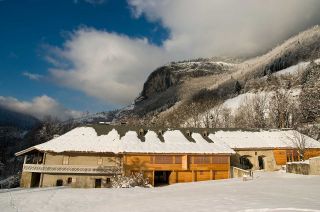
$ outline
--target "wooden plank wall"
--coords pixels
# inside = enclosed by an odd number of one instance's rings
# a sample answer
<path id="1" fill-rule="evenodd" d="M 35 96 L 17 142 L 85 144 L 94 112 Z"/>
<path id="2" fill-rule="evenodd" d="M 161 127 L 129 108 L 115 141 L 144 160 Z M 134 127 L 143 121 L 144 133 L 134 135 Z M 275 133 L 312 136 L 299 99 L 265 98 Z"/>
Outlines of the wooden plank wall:
<path id="1" fill-rule="evenodd" d="M 230 160 L 230 156 L 228 155 L 161 155 L 126 155 L 124 158 L 124 166 L 127 174 L 134 172 L 140 171 L 144 172 L 145 177 L 148 177 L 151 183 L 153 184 L 154 175 L 154 171 L 171 171 L 169 178 L 169 184 L 180 182 L 185 182 L 200 181 L 218 179 L 225 179 L 229 178 Z M 189 162 L 186 166 L 185 162 Z M 185 159 L 187 156 L 187 160 Z"/>
<path id="2" fill-rule="evenodd" d="M 295 161 L 299 161 L 300 160 L 300 156 L 298 154 L 297 150 L 289 149 L 275 149 L 273 151 L 275 159 L 277 165 L 286 165 L 287 162 Z M 305 159 L 308 159 L 312 157 L 320 156 L 320 149 L 307 149 L 305 155 Z"/>
<path id="3" fill-rule="evenodd" d="M 276 165 L 285 165 L 287 161 L 287 155 L 286 150 L 279 149 L 275 149 L 274 151 L 273 149 L 274 156 L 276 163 Z"/>

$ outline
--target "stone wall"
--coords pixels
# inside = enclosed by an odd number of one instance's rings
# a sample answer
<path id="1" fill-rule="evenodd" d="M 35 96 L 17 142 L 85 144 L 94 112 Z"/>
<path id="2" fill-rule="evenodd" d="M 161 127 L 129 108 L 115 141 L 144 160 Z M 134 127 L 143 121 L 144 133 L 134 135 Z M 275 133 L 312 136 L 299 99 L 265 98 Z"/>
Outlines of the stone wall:
<path id="1" fill-rule="evenodd" d="M 309 159 L 310 169 L 310 174 L 313 175 L 320 175 L 320 157 L 314 157 Z"/>
<path id="2" fill-rule="evenodd" d="M 250 176 L 251 176 L 251 171 L 249 170 L 244 170 L 236 167 L 232 167 L 231 172 L 231 177 L 234 178 L 239 178 L 245 176 L 243 175 Z"/>
<path id="3" fill-rule="evenodd" d="M 275 159 L 273 150 L 260 150 L 256 149 L 258 150 L 236 150 L 236 154 L 231 156 L 231 165 L 237 167 L 241 167 L 240 164 L 240 158 L 241 156 L 245 156 L 251 163 L 253 167 L 252 166 L 252 170 L 258 170 L 260 169 L 259 164 L 259 156 L 262 158 L 264 166 L 264 170 L 267 171 L 271 171 L 280 170 L 282 166 L 277 165 Z"/>
<path id="4" fill-rule="evenodd" d="M 287 163 L 286 168 L 287 172 L 291 173 L 307 175 L 320 175 L 320 157 L 313 157 L 306 161 L 296 162 Z"/>
<path id="5" fill-rule="evenodd" d="M 310 165 L 308 163 L 304 162 L 290 162 L 292 163 L 287 163 L 286 168 L 286 172 L 291 173 L 298 174 L 309 175 L 310 173 Z"/>
<path id="6" fill-rule="evenodd" d="M 43 178 L 41 183 L 43 188 L 44 187 L 52 187 L 57 186 L 57 182 L 58 180 L 62 180 L 62 186 L 68 186 L 76 188 L 95 188 L 96 179 L 101 179 L 101 187 L 104 188 L 109 187 L 111 186 L 110 181 L 113 176 L 101 175 L 82 175 L 68 174 L 43 174 Z M 70 180 L 68 183 L 68 179 Z"/>

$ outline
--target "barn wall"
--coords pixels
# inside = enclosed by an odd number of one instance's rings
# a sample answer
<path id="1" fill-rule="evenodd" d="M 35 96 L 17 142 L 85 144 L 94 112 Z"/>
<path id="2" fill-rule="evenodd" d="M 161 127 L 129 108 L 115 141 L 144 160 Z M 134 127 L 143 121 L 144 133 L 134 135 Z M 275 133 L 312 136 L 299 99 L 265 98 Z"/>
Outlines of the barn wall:
<path id="1" fill-rule="evenodd" d="M 171 171 L 169 178 L 169 184 L 184 182 L 201 181 L 208 180 L 221 179 L 225 179 L 229 178 L 230 166 L 230 156 L 226 155 L 156 155 L 128 155 L 124 156 L 124 164 L 125 174 L 128 175 L 134 172 L 140 171 L 145 173 L 144 175 L 149 177 L 149 181 L 154 184 L 153 176 L 155 171 Z"/>

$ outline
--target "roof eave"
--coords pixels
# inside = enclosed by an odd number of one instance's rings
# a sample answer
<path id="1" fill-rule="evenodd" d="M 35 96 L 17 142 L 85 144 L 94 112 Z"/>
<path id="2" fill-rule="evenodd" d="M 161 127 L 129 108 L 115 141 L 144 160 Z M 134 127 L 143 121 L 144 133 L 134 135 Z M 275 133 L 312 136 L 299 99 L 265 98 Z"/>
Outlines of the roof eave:
<path id="1" fill-rule="evenodd" d="M 34 146 L 32 147 L 30 147 L 21 151 L 15 153 L 15 156 L 21 156 L 25 154 L 34 150 L 42 151 L 38 149 Z"/>

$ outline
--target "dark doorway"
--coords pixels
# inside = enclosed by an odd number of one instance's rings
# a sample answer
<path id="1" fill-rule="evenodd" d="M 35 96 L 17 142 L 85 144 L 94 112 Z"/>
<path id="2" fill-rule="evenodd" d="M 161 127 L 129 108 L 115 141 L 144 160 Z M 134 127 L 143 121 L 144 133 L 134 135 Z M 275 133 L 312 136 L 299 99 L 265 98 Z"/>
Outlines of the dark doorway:
<path id="1" fill-rule="evenodd" d="M 258 156 L 259 168 L 260 170 L 265 169 L 263 157 L 264 159 L 264 156 Z"/>
<path id="2" fill-rule="evenodd" d="M 251 156 L 241 156 L 239 159 L 240 165 L 239 163 L 240 167 L 239 168 L 247 170 L 247 169 L 251 169 L 253 166 L 249 159 L 247 158 Z"/>
<path id="3" fill-rule="evenodd" d="M 62 179 L 58 179 L 56 182 L 56 186 L 63 186 L 63 180 Z"/>
<path id="4" fill-rule="evenodd" d="M 154 178 L 154 186 L 158 186 L 169 185 L 169 178 L 171 171 L 155 171 Z"/>
<path id="5" fill-rule="evenodd" d="M 100 179 L 95 179 L 95 188 L 101 188 L 101 186 L 102 182 L 101 184 L 102 180 Z"/>
<path id="6" fill-rule="evenodd" d="M 29 186 L 34 187 L 39 187 L 40 183 L 41 173 L 32 173 L 31 178 L 31 185 Z"/>
<path id="7" fill-rule="evenodd" d="M 71 184 L 72 182 L 72 178 L 70 176 L 67 180 L 67 184 Z"/>

